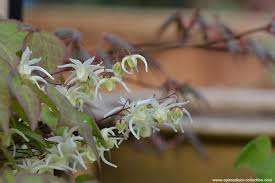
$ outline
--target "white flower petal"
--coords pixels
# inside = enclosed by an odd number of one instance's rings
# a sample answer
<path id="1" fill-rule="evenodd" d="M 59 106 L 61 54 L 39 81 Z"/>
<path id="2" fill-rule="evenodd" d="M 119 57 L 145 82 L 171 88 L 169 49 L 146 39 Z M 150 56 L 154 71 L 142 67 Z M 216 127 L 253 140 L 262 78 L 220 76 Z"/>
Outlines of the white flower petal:
<path id="1" fill-rule="evenodd" d="M 58 143 L 63 143 L 64 141 L 62 137 L 60 136 L 52 136 L 54 137 L 50 137 L 46 139 L 48 141 Z"/>
<path id="2" fill-rule="evenodd" d="M 23 65 L 27 64 L 27 62 L 28 62 L 30 57 L 32 53 L 32 51 L 28 48 L 30 47 L 27 47 L 22 54 L 20 64 L 24 64 Z"/>
<path id="3" fill-rule="evenodd" d="M 73 63 L 77 65 L 82 65 L 82 62 L 76 59 L 74 59 L 70 58 L 69 60 Z"/>
<path id="4" fill-rule="evenodd" d="M 182 111 L 186 114 L 190 121 L 190 123 L 193 123 L 193 121 L 190 113 L 184 108 L 182 108 Z"/>
<path id="5" fill-rule="evenodd" d="M 114 108 L 103 116 L 105 117 L 103 118 L 107 118 L 106 117 L 116 113 L 117 112 L 122 110 L 124 106 L 119 106 Z"/>
<path id="6" fill-rule="evenodd" d="M 116 168 L 118 167 L 114 164 L 106 160 L 104 156 L 104 150 L 100 150 L 99 154 L 101 158 L 102 161 L 106 164 L 115 168 Z"/>
<path id="7" fill-rule="evenodd" d="M 136 133 L 133 128 L 133 119 L 130 119 L 129 124 L 129 128 L 131 132 L 134 136 L 135 138 L 139 140 L 140 138 Z"/>
<path id="8" fill-rule="evenodd" d="M 31 76 L 30 79 L 38 83 L 37 81 L 39 81 L 43 83 L 47 84 L 47 81 L 41 77 L 39 76 Z"/>
<path id="9" fill-rule="evenodd" d="M 122 70 L 128 74 L 133 74 L 133 72 L 132 71 L 128 71 L 126 68 L 126 62 L 129 58 L 128 55 L 126 58 L 125 56 L 122 60 L 121 64 Z"/>
<path id="10" fill-rule="evenodd" d="M 148 73 L 148 64 L 145 58 L 146 57 L 144 57 L 140 55 L 133 55 L 133 57 L 136 57 L 134 58 L 141 60 L 144 64 L 146 73 L 147 71 Z"/>
<path id="11" fill-rule="evenodd" d="M 58 68 L 72 68 L 76 69 L 78 67 L 74 64 L 66 64 L 58 66 Z"/>
<path id="12" fill-rule="evenodd" d="M 30 65 L 33 65 L 39 63 L 41 61 L 41 57 L 39 58 L 35 58 L 27 62 L 29 63 L 26 64 Z"/>
<path id="13" fill-rule="evenodd" d="M 95 57 L 91 57 L 93 58 L 90 58 L 83 62 L 85 63 L 82 64 L 87 65 L 91 65 L 92 63 L 95 59 Z"/>
<path id="14" fill-rule="evenodd" d="M 37 66 L 29 66 L 32 71 L 35 71 L 33 70 L 39 71 L 45 74 L 50 78 L 53 80 L 55 79 L 46 71 L 46 70 L 41 67 Z"/>

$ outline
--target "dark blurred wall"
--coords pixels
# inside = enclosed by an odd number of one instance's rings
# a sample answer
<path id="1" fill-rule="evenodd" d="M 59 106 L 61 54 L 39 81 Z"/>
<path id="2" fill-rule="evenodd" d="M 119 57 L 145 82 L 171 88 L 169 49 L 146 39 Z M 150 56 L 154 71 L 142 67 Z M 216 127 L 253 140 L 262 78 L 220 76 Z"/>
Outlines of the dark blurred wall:
<path id="1" fill-rule="evenodd" d="M 95 4 L 99 5 L 120 6 L 127 6 L 150 7 L 175 7 L 194 8 L 194 7 L 218 9 L 237 9 L 260 10 L 273 10 L 275 7 L 275 0 L 241 0 L 243 1 L 237 0 L 57 0 L 25 0 L 25 2 L 41 3 L 45 4 L 49 3 L 54 4 L 62 4 L 66 5 L 74 4 Z"/>
<path id="2" fill-rule="evenodd" d="M 103 5 L 122 6 L 141 6 L 155 7 L 153 6 L 162 7 L 160 6 L 167 7 L 185 6 L 186 7 L 192 5 L 192 1 L 188 0 L 76 0 L 57 0 L 59 1 L 53 0 L 37 0 L 34 2 L 49 3 L 67 4 L 71 3 L 84 4 L 96 4 Z"/>

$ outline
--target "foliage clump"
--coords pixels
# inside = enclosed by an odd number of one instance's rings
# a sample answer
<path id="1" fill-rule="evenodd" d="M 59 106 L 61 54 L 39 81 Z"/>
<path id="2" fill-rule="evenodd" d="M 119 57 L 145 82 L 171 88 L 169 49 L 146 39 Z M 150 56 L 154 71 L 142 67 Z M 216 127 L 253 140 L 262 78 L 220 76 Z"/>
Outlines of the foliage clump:
<path id="1" fill-rule="evenodd" d="M 163 98 L 150 97 L 151 98 L 134 101 L 121 97 L 120 105 L 115 107 L 100 120 L 94 120 L 93 109 L 99 102 L 104 102 L 102 92 L 113 92 L 118 84 L 127 92 L 131 92 L 124 80 L 124 76 L 138 72 L 139 63 L 143 64 L 148 73 L 148 64 L 145 57 L 138 54 L 127 55 L 110 67 L 106 67 L 103 63 L 94 56 L 89 57 L 81 60 L 73 55 L 67 58 L 65 46 L 59 39 L 50 33 L 43 32 L 28 28 L 17 22 L 1 22 L 0 27 L 6 28 L 0 31 L 0 65 L 0 111 L 1 117 L 0 122 L 1 126 L 0 139 L 1 154 L 2 178 L 8 182 L 13 182 L 19 176 L 27 178 L 33 174 L 41 174 L 38 181 L 43 182 L 44 179 L 53 179 L 56 171 L 71 174 L 78 173 L 82 170 L 87 170 L 90 164 L 101 161 L 113 167 L 118 167 L 107 159 L 105 154 L 114 148 L 118 148 L 121 143 L 132 136 L 138 139 L 149 137 L 154 133 L 160 131 L 163 126 L 171 127 L 176 132 L 180 129 L 183 133 L 183 123 L 185 117 L 191 118 L 190 114 L 184 107 L 188 102 L 181 102 L 170 96 Z M 106 120 L 112 121 L 103 127 L 97 125 Z M 69 71 L 70 75 L 65 80 L 62 74 Z M 15 33 L 11 36 L 5 37 L 11 32 Z M 8 44 L 13 41 L 14 47 Z M 8 169 L 12 171 L 3 171 Z"/>

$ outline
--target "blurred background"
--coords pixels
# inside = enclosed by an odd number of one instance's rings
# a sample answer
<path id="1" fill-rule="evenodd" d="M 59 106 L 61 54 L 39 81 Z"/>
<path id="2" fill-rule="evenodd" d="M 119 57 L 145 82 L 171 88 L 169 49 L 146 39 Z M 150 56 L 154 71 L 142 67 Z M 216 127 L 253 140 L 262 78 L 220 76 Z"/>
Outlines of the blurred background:
<path id="1" fill-rule="evenodd" d="M 157 59 L 170 76 L 180 82 L 187 82 L 198 89 L 205 97 L 210 107 L 204 107 L 194 110 L 193 114 L 194 122 L 194 133 L 198 136 L 207 155 L 198 152 L 188 139 L 176 148 L 166 150 L 158 153 L 150 149 L 142 150 L 134 148 L 128 144 L 124 144 L 119 150 L 112 152 L 112 160 L 118 165 L 117 169 L 104 166 L 102 173 L 102 178 L 106 183 L 113 182 L 123 183 L 154 182 L 163 183 L 168 182 L 175 183 L 190 182 L 199 183 L 210 182 L 214 178 L 248 178 L 254 176 L 248 170 L 236 170 L 233 165 L 236 158 L 242 147 L 252 138 L 265 133 L 275 138 L 275 125 L 274 121 L 275 107 L 275 93 L 273 89 L 272 74 L 255 56 L 247 55 L 237 55 L 226 52 L 218 52 L 192 48 L 178 48 L 153 52 L 149 54 Z M 193 8 L 201 8 L 203 14 L 210 19 L 217 16 L 225 23 L 237 32 L 244 31 L 270 22 L 275 5 L 273 0 L 179 0 L 93 0 L 26 0 L 23 4 L 23 21 L 51 32 L 63 27 L 70 27 L 82 33 L 83 45 L 92 53 L 98 45 L 102 44 L 102 34 L 108 32 L 122 37 L 128 41 L 135 44 L 157 40 L 157 30 L 166 18 L 177 10 L 182 9 L 183 15 L 190 18 Z M 274 36 L 268 36 L 260 33 L 254 35 L 256 39 L 271 50 L 275 47 Z M 164 81 L 163 77 L 150 74 L 142 76 L 149 83 L 160 83 Z M 173 39 L 176 31 L 172 28 L 165 33 L 163 40 Z"/>

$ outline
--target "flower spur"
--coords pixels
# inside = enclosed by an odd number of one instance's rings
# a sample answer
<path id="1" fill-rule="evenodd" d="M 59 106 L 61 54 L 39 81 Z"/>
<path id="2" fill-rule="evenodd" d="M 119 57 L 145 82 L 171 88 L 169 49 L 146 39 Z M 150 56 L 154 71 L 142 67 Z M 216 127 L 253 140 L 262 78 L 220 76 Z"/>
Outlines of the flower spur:
<path id="1" fill-rule="evenodd" d="M 76 81 L 85 82 L 87 81 L 93 72 L 99 69 L 104 69 L 104 67 L 99 64 L 94 65 L 92 64 L 95 58 L 96 57 L 92 57 L 83 62 L 83 63 L 80 61 L 79 60 L 70 58 L 71 63 L 59 66 L 57 67 L 60 68 L 72 68 L 74 69 L 71 74 L 65 82 L 65 83 L 69 85 L 75 83 Z"/>
<path id="2" fill-rule="evenodd" d="M 103 86 L 105 86 L 105 89 L 106 87 L 108 91 L 112 91 L 115 87 L 115 83 L 120 83 L 123 88 L 124 88 L 129 94 L 130 90 L 124 82 L 119 78 L 115 76 L 110 77 L 112 78 L 104 78 L 100 80 L 100 81 L 96 83 L 95 93 L 95 97 L 96 97 L 99 95 L 99 98 L 101 99 L 101 94 L 100 96 L 99 93 L 99 89 Z"/>
<path id="3" fill-rule="evenodd" d="M 155 98 L 148 98 L 150 99 L 140 100 L 129 103 L 129 101 L 125 102 L 124 99 L 124 105 L 116 107 L 105 115 L 105 117 L 109 116 L 122 111 L 126 112 L 121 120 L 126 122 L 126 128 L 124 128 L 125 124 L 122 124 L 124 129 L 119 131 L 127 138 L 129 131 L 137 139 L 148 137 L 153 133 L 160 130 L 159 127 L 161 125 L 166 125 L 171 127 L 175 131 L 177 131 L 177 127 L 179 127 L 183 133 L 183 117 L 184 113 L 189 119 L 192 123 L 192 119 L 190 114 L 183 106 L 189 102 L 175 102 L 173 98 L 168 98 L 161 102 Z M 128 110 L 122 110 L 126 108 Z"/>
<path id="4" fill-rule="evenodd" d="M 113 130 L 117 130 L 117 128 L 115 127 L 110 127 L 108 128 L 104 128 L 101 130 L 101 134 L 106 143 L 106 146 L 104 146 L 100 143 L 95 143 L 97 144 L 96 147 L 100 157 L 102 161 L 106 164 L 115 168 L 118 166 L 108 161 L 104 156 L 105 152 L 109 152 L 111 149 L 115 147 L 118 148 L 121 143 L 123 142 L 124 138 L 120 137 L 115 137 L 115 134 Z"/>
<path id="5" fill-rule="evenodd" d="M 92 104 L 92 96 L 90 96 L 84 92 L 81 91 L 81 87 L 76 85 L 73 86 L 68 88 L 69 87 L 60 86 L 56 86 L 56 89 L 67 98 L 74 107 L 77 107 L 81 110 L 79 111 L 83 111 L 83 107 L 84 103 Z"/>
<path id="6" fill-rule="evenodd" d="M 61 167 L 62 168 L 67 167 L 67 169 L 71 171 L 73 170 L 74 171 L 77 164 L 81 165 L 84 169 L 88 169 L 87 168 L 82 157 L 86 153 L 79 153 L 79 147 L 78 142 L 83 141 L 83 137 L 73 135 L 73 132 L 77 130 L 78 128 L 79 127 L 74 127 L 69 130 L 65 129 L 62 136 L 56 136 L 48 138 L 47 141 L 57 143 L 57 145 L 48 150 L 52 153 L 47 157 L 46 162 L 47 166 L 51 166 L 51 164 L 55 166 L 58 166 L 58 162 L 57 164 L 56 161 L 60 162 L 60 160 L 66 160 Z M 68 161 L 69 160 L 73 162 L 73 166 L 71 167 L 67 165 L 66 161 Z"/>
<path id="7" fill-rule="evenodd" d="M 139 61 L 139 60 L 143 62 L 145 67 L 145 71 L 148 72 L 148 64 L 145 58 L 142 56 L 138 54 L 133 54 L 135 55 L 129 55 L 124 57 L 122 60 L 121 64 L 122 70 L 128 74 L 133 74 L 133 69 L 134 69 L 138 72 L 137 62 Z M 129 71 L 127 68 L 128 66 L 130 69 Z"/>
<path id="8" fill-rule="evenodd" d="M 77 147 L 77 145 L 76 141 L 80 141 L 83 140 L 83 137 L 79 136 L 74 136 L 73 133 L 75 131 L 79 128 L 78 127 L 74 127 L 69 130 L 67 129 L 63 132 L 63 136 L 56 136 L 48 138 L 47 141 L 54 142 L 54 143 L 58 143 L 57 148 L 59 153 L 61 157 L 65 156 L 68 153 L 70 153 L 75 151 Z"/>
<path id="9" fill-rule="evenodd" d="M 46 70 L 39 66 L 35 66 L 34 64 L 40 63 L 41 59 L 42 58 L 38 58 L 30 59 L 32 52 L 29 48 L 28 46 L 22 54 L 20 62 L 18 66 L 18 72 L 23 76 L 31 80 L 32 81 L 40 88 L 38 81 L 39 82 L 43 82 L 41 83 L 47 84 L 47 81 L 40 76 L 34 75 L 32 75 L 32 72 L 35 71 L 39 71 L 44 74 L 48 76 L 50 79 L 54 80 L 54 79 Z"/>

